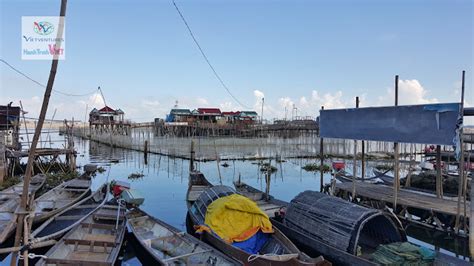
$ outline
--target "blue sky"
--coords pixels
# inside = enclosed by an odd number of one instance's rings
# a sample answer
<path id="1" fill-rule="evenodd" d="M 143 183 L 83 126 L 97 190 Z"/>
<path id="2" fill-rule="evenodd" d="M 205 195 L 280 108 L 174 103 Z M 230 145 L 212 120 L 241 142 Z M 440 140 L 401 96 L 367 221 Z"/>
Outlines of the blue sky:
<path id="1" fill-rule="evenodd" d="M 101 85 L 108 104 L 115 108 L 122 108 L 128 117 L 137 121 L 145 121 L 162 116 L 178 101 L 179 107 L 219 107 L 226 110 L 255 109 L 260 112 L 260 98 L 265 95 L 265 117 L 283 117 L 287 108 L 289 117 L 293 103 L 298 109 L 298 115 L 316 116 L 321 105 L 331 108 L 354 106 L 354 96 L 362 96 L 361 106 L 393 105 L 393 81 L 395 73 L 400 75 L 400 104 L 459 101 L 461 70 L 467 70 L 466 99 L 469 105 L 474 105 L 473 76 L 473 1 L 249 1 L 176 1 L 200 44 L 218 72 L 232 92 L 246 107 L 240 106 L 227 94 L 210 70 L 192 40 L 171 1 L 70 1 L 67 8 L 66 23 L 66 60 L 60 62 L 55 84 L 55 89 L 78 94 L 89 92 Z M 21 61 L 21 16 L 50 16 L 58 14 L 60 1 L 24 1 L 0 0 L 1 58 L 42 83 L 46 83 L 51 62 L 45 61 Z M 32 115 L 38 112 L 43 89 L 2 65 L 0 69 L 1 102 L 22 100 Z M 100 98 L 95 95 L 82 97 L 68 97 L 53 93 L 49 115 L 58 108 L 57 118 L 83 119 L 87 106 L 101 106 Z"/>

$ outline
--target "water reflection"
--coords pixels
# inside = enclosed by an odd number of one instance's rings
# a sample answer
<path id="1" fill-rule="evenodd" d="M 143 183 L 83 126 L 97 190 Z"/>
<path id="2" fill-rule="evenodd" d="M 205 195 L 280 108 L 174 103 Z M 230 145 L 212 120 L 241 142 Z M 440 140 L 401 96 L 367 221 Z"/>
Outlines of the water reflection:
<path id="1" fill-rule="evenodd" d="M 75 143 L 79 154 L 77 159 L 78 165 L 94 162 L 108 171 L 98 174 L 93 180 L 93 189 L 96 189 L 108 180 L 122 180 L 130 182 L 133 188 L 139 190 L 145 198 L 145 202 L 142 207 L 148 213 L 159 218 L 185 232 L 185 216 L 187 211 L 185 199 L 188 181 L 189 161 L 155 154 L 149 154 L 146 164 L 144 154 L 140 152 L 122 149 L 80 139 L 76 139 Z M 286 159 L 282 161 L 272 160 L 271 164 L 278 169 L 271 176 L 271 194 L 283 200 L 289 201 L 299 193 L 305 190 L 319 190 L 320 174 L 301 170 L 306 163 L 320 163 L 315 159 Z M 217 163 L 213 161 L 197 164 L 197 168 L 202 171 L 210 182 L 232 186 L 232 182 L 240 177 L 243 181 L 262 190 L 265 190 L 265 178 L 257 161 L 249 160 L 245 161 L 227 160 L 228 167 L 220 166 L 220 176 L 217 170 Z M 464 256 L 468 254 L 467 243 L 439 233 L 433 233 L 418 227 L 409 227 L 407 231 L 411 241 L 435 248 L 445 253 Z M 127 244 L 122 264 L 127 265 L 141 265 L 140 261 L 136 258 L 133 246 Z M 128 180 L 129 174 L 138 172 L 144 174 L 143 178 Z M 327 172 L 324 176 L 324 183 L 330 182 L 331 176 Z M 347 160 L 347 169 L 352 169 L 351 160 Z M 369 167 L 374 163 L 368 162 Z"/>

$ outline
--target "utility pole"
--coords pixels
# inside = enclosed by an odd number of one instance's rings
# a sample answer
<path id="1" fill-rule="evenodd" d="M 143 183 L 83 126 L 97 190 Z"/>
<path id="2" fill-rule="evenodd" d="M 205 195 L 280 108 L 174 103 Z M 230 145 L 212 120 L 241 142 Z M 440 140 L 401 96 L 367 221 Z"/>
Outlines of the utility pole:
<path id="1" fill-rule="evenodd" d="M 16 211 L 17 215 L 17 228 L 15 236 L 14 247 L 19 247 L 24 225 L 24 219 L 26 214 L 28 214 L 30 208 L 29 204 L 31 201 L 28 194 L 30 181 L 33 170 L 33 165 L 38 142 L 39 140 L 44 123 L 53 87 L 58 65 L 58 56 L 54 55 L 48 80 L 42 103 L 41 109 L 37 126 L 36 126 L 32 142 L 28 156 L 27 166 L 24 177 L 23 190 L 21 198 L 20 208 Z M 56 45 L 57 49 L 60 49 L 64 28 L 64 20 L 66 13 L 67 0 L 61 0 L 60 17 L 58 28 Z M 12 252 L 12 255 L 10 265 L 15 266 L 17 263 L 17 252 Z M 24 264 L 28 265 L 28 250 L 23 251 L 24 260 Z M 28 230 L 28 225 L 24 228 Z M 24 234 L 28 234 L 28 232 L 24 232 Z"/>
<path id="2" fill-rule="evenodd" d="M 262 101 L 261 112 L 261 123 L 263 126 L 263 118 L 264 104 L 264 97 L 262 97 Z"/>

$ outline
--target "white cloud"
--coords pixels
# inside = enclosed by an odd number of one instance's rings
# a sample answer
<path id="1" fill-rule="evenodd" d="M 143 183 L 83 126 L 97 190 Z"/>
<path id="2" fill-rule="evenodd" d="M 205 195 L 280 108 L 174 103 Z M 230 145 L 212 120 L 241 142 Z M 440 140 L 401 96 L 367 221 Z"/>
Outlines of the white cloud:
<path id="1" fill-rule="evenodd" d="M 200 106 L 208 106 L 209 104 L 208 100 L 204 98 L 200 97 L 199 96 L 196 100 L 196 103 Z"/>
<path id="2" fill-rule="evenodd" d="M 399 89 L 398 98 L 399 96 L 398 104 L 401 105 L 424 104 L 435 103 L 440 102 L 435 98 L 428 98 L 429 91 L 424 88 L 418 80 L 414 79 L 412 80 L 399 80 Z M 385 105 L 389 106 L 394 104 L 394 98 L 395 93 L 393 88 L 389 88 L 384 96 L 380 96 L 378 100 L 378 105 Z"/>

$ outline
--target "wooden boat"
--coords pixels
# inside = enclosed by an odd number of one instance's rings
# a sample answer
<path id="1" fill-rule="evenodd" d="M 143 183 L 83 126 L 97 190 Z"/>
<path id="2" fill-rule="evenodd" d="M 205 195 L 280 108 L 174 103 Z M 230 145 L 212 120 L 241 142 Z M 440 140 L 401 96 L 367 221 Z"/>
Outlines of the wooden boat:
<path id="1" fill-rule="evenodd" d="M 0 243 L 4 243 L 8 237 L 12 234 L 16 227 L 17 216 L 15 213 L 21 202 L 21 197 L 23 189 L 23 181 L 18 184 L 10 187 L 0 192 Z M 30 196 L 34 195 L 43 185 L 46 179 L 45 175 L 39 174 L 41 175 L 34 175 L 30 181 L 29 192 Z"/>
<path id="2" fill-rule="evenodd" d="M 202 233 L 201 238 L 206 242 L 218 249 L 223 253 L 229 255 L 245 264 L 260 265 L 331 265 L 321 257 L 313 259 L 300 251 L 278 228 L 274 227 L 274 233 L 269 235 L 269 238 L 258 254 L 250 254 L 241 249 L 227 243 L 216 235 L 205 231 Z M 213 186 L 204 190 L 190 207 L 188 210 L 187 224 L 192 226 L 204 224 L 205 215 L 208 205 L 218 198 L 230 195 L 236 193 L 232 188 L 225 186 Z M 204 178 L 203 174 L 200 178 Z M 192 192 L 192 189 L 187 190 Z"/>
<path id="3" fill-rule="evenodd" d="M 335 178 L 341 182 L 352 182 L 353 176 L 353 175 L 343 170 L 342 170 L 335 172 Z M 356 179 L 355 180 L 359 182 L 364 182 L 376 184 L 381 184 L 386 183 L 377 175 L 370 177 L 366 177 L 363 179 L 360 177 L 356 177 Z"/>
<path id="4" fill-rule="evenodd" d="M 184 232 L 181 232 L 175 228 L 156 218 L 151 216 L 139 209 L 133 209 L 126 214 L 129 231 L 133 234 L 136 239 L 141 246 L 153 260 L 153 265 L 173 265 L 177 264 L 182 265 L 237 265 L 241 263 L 225 255 L 207 244 Z"/>
<path id="5" fill-rule="evenodd" d="M 76 224 L 88 216 L 103 204 L 105 203 L 107 190 L 105 185 L 104 185 L 90 195 L 81 200 L 70 207 L 58 213 L 43 223 L 31 233 L 30 238 L 35 241 L 39 241 L 41 239 L 59 239 Z"/>
<path id="6" fill-rule="evenodd" d="M 277 216 L 279 212 L 283 210 L 288 204 L 288 203 L 281 200 L 276 199 L 272 196 L 266 194 L 266 193 L 246 184 L 240 181 L 234 181 L 234 187 L 238 193 L 251 199 L 256 202 L 259 207 L 271 218 Z"/>
<path id="7" fill-rule="evenodd" d="M 91 180 L 87 179 L 76 178 L 69 181 L 63 183 L 50 190 L 39 197 L 35 201 L 34 219 L 34 223 L 42 222 L 43 221 L 68 208 L 80 200 L 84 197 L 90 192 Z"/>
<path id="8" fill-rule="evenodd" d="M 288 237 L 292 241 L 304 252 L 310 256 L 323 256 L 330 261 L 338 265 L 376 265 L 376 264 L 364 258 L 359 257 L 334 247 L 300 232 L 286 226 L 283 222 L 283 215 L 277 215 L 272 217 L 271 218 L 272 224 Z M 240 182 L 239 184 L 234 184 L 238 193 L 240 193 L 243 189 L 243 193 L 253 193 L 257 198 L 259 194 L 265 195 L 265 193 L 249 185 Z M 271 195 L 269 202 L 276 203 L 277 201 L 281 209 L 288 207 L 290 203 L 280 200 L 274 199 Z"/>
<path id="9" fill-rule="evenodd" d="M 191 171 L 189 177 L 188 185 L 188 189 L 186 199 L 188 207 L 189 208 L 205 189 L 206 189 L 213 186 L 205 177 L 201 172 L 197 171 Z"/>
<path id="10" fill-rule="evenodd" d="M 323 256 L 330 261 L 338 265 L 377 265 L 377 264 L 369 260 L 367 254 L 362 256 L 358 256 L 332 246 L 304 233 L 289 227 L 284 224 L 284 216 L 278 215 L 271 218 L 272 224 L 279 229 L 304 252 L 310 256 L 314 257 L 317 256 Z M 469 263 L 446 255 L 436 252 L 435 265 L 469 265 Z M 258 195 L 265 195 L 265 193 L 255 188 L 244 183 L 240 183 L 235 186 L 238 193 L 243 189 L 243 193 L 248 194 L 249 192 L 254 194 L 258 199 Z M 276 199 L 271 196 L 269 202 L 280 204 L 282 208 L 289 206 L 290 203 Z"/>
<path id="11" fill-rule="evenodd" d="M 118 257 L 123 241 L 126 228 L 124 208 L 120 208 L 120 214 L 118 211 L 118 205 L 108 202 L 90 215 L 83 221 L 72 229 L 44 255 L 47 257 L 42 259 L 35 265 L 105 265 L 110 266 L 114 264 Z"/>
<path id="12" fill-rule="evenodd" d="M 384 184 L 392 186 L 394 181 L 394 177 L 387 174 L 389 172 L 387 171 L 382 171 L 375 168 L 373 170 L 374 175 L 382 180 Z"/>

